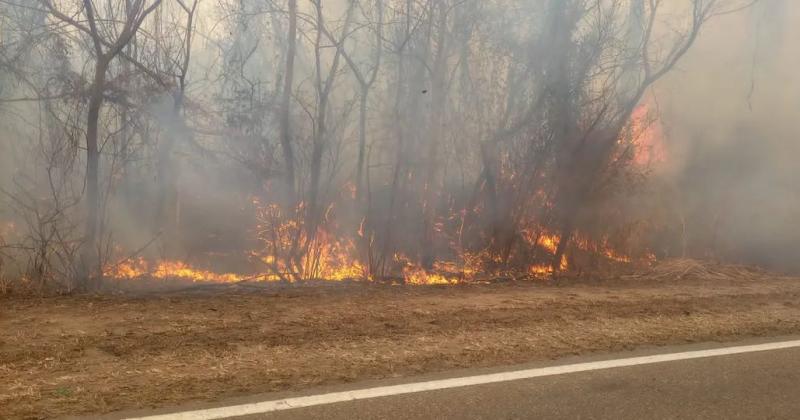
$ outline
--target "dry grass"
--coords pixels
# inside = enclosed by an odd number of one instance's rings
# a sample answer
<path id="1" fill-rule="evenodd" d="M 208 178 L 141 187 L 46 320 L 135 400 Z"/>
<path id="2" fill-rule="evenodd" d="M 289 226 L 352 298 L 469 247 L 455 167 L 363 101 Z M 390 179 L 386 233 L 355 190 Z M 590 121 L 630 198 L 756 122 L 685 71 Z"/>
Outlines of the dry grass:
<path id="1" fill-rule="evenodd" d="M 673 282 L 677 280 L 726 281 L 735 281 L 745 279 L 753 281 L 761 281 L 774 279 L 776 275 L 754 267 L 726 264 L 716 262 L 691 259 L 675 259 L 657 263 L 652 269 L 624 277 L 635 279 L 642 279 L 648 281 Z"/>
<path id="2" fill-rule="evenodd" d="M 570 281 L 550 284 L 518 283 L 448 287 L 410 287 L 363 285 L 248 291 L 198 291 L 145 296 L 60 297 L 0 300 L 0 406 L 8 418 L 39 418 L 173 404 L 194 400 L 209 400 L 236 395 L 303 388 L 315 385 L 390 377 L 467 367 L 499 365 L 598 351 L 612 351 L 644 345 L 732 339 L 748 336 L 800 333 L 800 281 L 741 272 L 740 278 L 731 274 L 734 268 L 707 268 L 683 261 L 655 268 L 651 274 L 601 283 Z"/>

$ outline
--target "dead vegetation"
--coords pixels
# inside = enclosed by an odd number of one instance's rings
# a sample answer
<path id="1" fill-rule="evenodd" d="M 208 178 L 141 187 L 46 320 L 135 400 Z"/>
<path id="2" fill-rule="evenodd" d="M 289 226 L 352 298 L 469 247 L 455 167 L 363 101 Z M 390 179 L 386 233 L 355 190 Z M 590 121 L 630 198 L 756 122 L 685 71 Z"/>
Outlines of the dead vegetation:
<path id="1" fill-rule="evenodd" d="M 9 80 L 0 97 L 0 122 L 11 135 L 0 138 L 0 149 L 15 151 L 0 158 L 0 252 L 9 264 L 0 267 L 9 280 L 68 291 L 96 291 L 106 280 L 179 276 L 192 280 L 238 281 L 249 278 L 277 281 L 396 278 L 417 284 L 454 283 L 477 272 L 543 274 L 580 269 L 583 255 L 611 262 L 650 261 L 657 257 L 710 255 L 717 248 L 700 246 L 696 253 L 674 213 L 649 195 L 666 196 L 648 182 L 658 166 L 681 166 L 663 151 L 666 140 L 654 89 L 682 61 L 711 21 L 750 9 L 747 0 L 684 0 L 673 2 L 634 0 L 508 0 L 363 0 L 323 8 L 321 1 L 285 1 L 39 0 L 32 10 L 28 0 L 7 0 L 0 8 L 4 34 L 0 46 L 0 67 Z M 20 123 L 18 115 L 37 116 L 43 124 Z"/>
<path id="2" fill-rule="evenodd" d="M 41 418 L 175 404 L 195 400 L 212 400 L 236 395 L 305 388 L 318 385 L 471 367 L 509 364 L 590 352 L 694 341 L 733 340 L 748 336 L 793 334 L 800 331 L 800 284 L 794 279 L 747 272 L 740 268 L 679 261 L 654 267 L 650 274 L 595 281 L 574 279 L 555 282 L 510 282 L 491 284 L 416 287 L 342 283 L 331 287 L 304 287 L 299 284 L 261 290 L 229 285 L 223 290 L 196 289 L 162 294 L 3 299 L 0 304 L 0 403 L 7 418 Z M 666 281 L 667 272 L 680 274 L 682 280 Z"/>
<path id="3" fill-rule="evenodd" d="M 649 281 L 673 282 L 686 279 L 712 281 L 731 281 L 743 279 L 763 280 L 776 277 L 774 274 L 752 266 L 725 264 L 717 262 L 683 258 L 663 261 L 656 264 L 648 271 L 623 277 L 634 279 L 643 279 Z"/>

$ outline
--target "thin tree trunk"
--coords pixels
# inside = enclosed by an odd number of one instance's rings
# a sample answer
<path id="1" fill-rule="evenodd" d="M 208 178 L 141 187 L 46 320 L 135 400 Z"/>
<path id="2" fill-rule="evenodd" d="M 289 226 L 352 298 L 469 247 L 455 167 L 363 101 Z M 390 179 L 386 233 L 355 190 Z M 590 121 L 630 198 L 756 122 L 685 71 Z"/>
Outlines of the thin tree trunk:
<path id="1" fill-rule="evenodd" d="M 291 95 L 293 84 L 296 49 L 297 27 L 297 0 L 288 0 L 289 14 L 289 30 L 287 42 L 288 43 L 284 81 L 281 100 L 280 121 L 280 140 L 286 168 L 285 180 L 290 194 L 294 201 L 295 177 L 295 170 L 294 166 L 295 162 L 294 153 L 291 136 Z"/>
<path id="2" fill-rule="evenodd" d="M 363 198 L 365 164 L 366 156 L 366 130 L 367 106 L 369 91 L 369 86 L 363 86 L 360 99 L 359 116 L 359 139 L 358 152 L 357 171 L 356 194 L 356 198 L 358 202 L 361 202 Z"/>
<path id="3" fill-rule="evenodd" d="M 422 266 L 427 269 L 432 268 L 434 261 L 434 228 L 437 204 L 436 189 L 438 182 L 438 168 L 439 163 L 437 158 L 439 146 L 443 132 L 443 124 L 444 108 L 446 100 L 446 92 L 445 73 L 447 69 L 446 62 L 448 48 L 446 35 L 447 17 L 447 9 L 445 4 L 441 4 L 439 12 L 437 46 L 437 52 L 434 61 L 432 80 L 432 109 L 430 133 L 428 140 L 423 198 L 423 235 L 421 259 Z"/>
<path id="4" fill-rule="evenodd" d="M 103 93 L 108 65 L 108 60 L 104 57 L 97 57 L 94 79 L 90 90 L 91 94 L 88 106 L 86 143 L 87 155 L 86 187 L 87 195 L 86 205 L 87 217 L 85 229 L 85 241 L 83 245 L 82 278 L 78 279 L 80 288 L 85 289 L 91 288 L 102 280 L 102 272 L 98 241 L 98 231 L 101 203 L 99 193 L 99 164 L 98 129 L 100 112 L 103 102 Z"/>
<path id="5" fill-rule="evenodd" d="M 180 237 L 180 198 L 178 184 L 178 178 L 180 174 L 180 162 L 174 158 L 173 150 L 176 146 L 187 141 L 190 133 L 184 114 L 187 80 L 188 73 L 192 57 L 192 45 L 195 16 L 199 0 L 195 0 L 191 7 L 181 4 L 186 14 L 184 49 L 183 59 L 178 68 L 177 85 L 173 97 L 173 118 L 175 122 L 174 132 L 169 134 L 163 139 L 164 147 L 160 155 L 158 165 L 158 172 L 159 178 L 162 183 L 159 204 L 160 213 L 159 218 L 166 253 L 170 258 L 179 257 L 182 250 L 182 241 Z"/>
<path id="6" fill-rule="evenodd" d="M 405 153 L 404 148 L 406 140 L 405 123 L 407 110 L 403 106 L 403 99 L 406 95 L 406 87 L 407 81 L 405 55 L 406 43 L 404 42 L 397 51 L 396 88 L 394 99 L 393 112 L 396 131 L 396 159 L 394 165 L 391 186 L 389 193 L 389 202 L 386 220 L 384 227 L 382 250 L 374 272 L 381 276 L 389 275 L 388 262 L 394 255 L 394 223 L 396 215 L 395 209 L 398 196 L 401 176 L 405 165 Z M 405 27 L 404 38 L 409 38 L 411 29 L 411 18 L 412 0 L 406 0 L 405 7 Z"/>
<path id="7" fill-rule="evenodd" d="M 315 59 L 318 99 L 316 116 L 317 124 L 314 136 L 311 161 L 311 177 L 307 218 L 308 239 L 313 239 L 319 224 L 321 210 L 319 206 L 320 184 L 323 152 L 327 142 L 327 127 L 326 123 L 327 109 L 331 92 L 336 78 L 342 53 L 342 48 L 337 48 L 329 71 L 326 79 L 323 84 L 321 72 L 322 68 L 321 61 L 321 41 L 324 30 L 324 23 L 321 0 L 316 0 L 315 4 L 318 27 L 315 42 Z M 355 3 L 351 2 L 348 8 L 342 31 L 343 36 L 347 35 L 353 14 Z M 344 43 L 344 37 L 339 41 Z"/>

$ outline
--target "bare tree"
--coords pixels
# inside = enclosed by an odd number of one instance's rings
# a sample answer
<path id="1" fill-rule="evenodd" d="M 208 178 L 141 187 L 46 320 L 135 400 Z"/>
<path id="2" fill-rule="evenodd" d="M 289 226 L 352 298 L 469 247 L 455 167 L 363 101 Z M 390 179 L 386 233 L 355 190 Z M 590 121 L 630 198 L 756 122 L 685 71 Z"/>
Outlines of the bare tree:
<path id="1" fill-rule="evenodd" d="M 76 19 L 69 11 L 60 9 L 50 0 L 40 0 L 41 3 L 55 19 L 73 27 L 89 37 L 93 48 L 94 62 L 94 74 L 88 89 L 88 99 L 86 137 L 86 155 L 87 159 L 86 180 L 86 202 L 87 210 L 85 240 L 83 255 L 83 273 L 86 278 L 85 288 L 102 277 L 102 263 L 98 246 L 98 227 L 100 220 L 100 208 L 99 171 L 100 151 L 98 145 L 98 125 L 105 96 L 107 71 L 111 63 L 131 40 L 147 17 L 160 6 L 162 0 L 134 0 L 126 10 L 121 25 L 117 25 L 115 20 L 102 20 L 97 16 L 95 3 L 90 0 L 83 0 L 82 11 L 85 17 L 85 23 Z M 113 37 L 108 38 L 108 33 L 114 33 L 119 30 Z"/>
<path id="2" fill-rule="evenodd" d="M 556 200 L 561 212 L 559 226 L 560 240 L 551 264 L 553 268 L 557 269 L 572 237 L 578 212 L 596 188 L 600 173 L 607 167 L 621 133 L 647 89 L 669 72 L 690 49 L 707 21 L 717 15 L 730 12 L 724 1 L 704 0 L 691 0 L 689 7 L 690 21 L 685 32 L 675 36 L 672 44 L 664 51 L 654 51 L 656 24 L 664 6 L 662 0 L 649 0 L 644 8 L 636 2 L 631 3 L 633 24 L 639 23 L 643 25 L 640 42 L 632 44 L 636 47 L 626 53 L 638 58 L 634 62 L 625 54 L 619 56 L 613 72 L 620 72 L 619 76 L 613 77 L 604 88 L 603 98 L 605 103 L 596 109 L 588 127 L 579 133 L 570 134 L 566 129 L 556 136 L 561 145 L 559 153 L 564 157 L 561 166 L 561 186 Z M 639 83 L 630 85 L 634 77 Z M 622 4 L 615 4 L 610 7 L 620 8 Z M 597 29 L 600 34 L 606 26 Z M 598 49 L 609 48 L 601 44 Z M 596 57 L 603 56 L 599 50 Z M 631 63 L 639 63 L 634 68 Z M 635 76 L 627 73 L 635 72 Z"/>
<path id="3" fill-rule="evenodd" d="M 69 186 L 47 195 L 65 206 L 75 185 L 84 186 L 85 218 L 77 210 L 59 211 L 61 229 L 86 222 L 81 246 L 82 288 L 93 287 L 108 269 L 104 256 L 129 257 L 151 240 L 137 236 L 140 224 L 149 225 L 148 236 L 160 234 L 169 261 L 237 254 L 271 277 L 288 281 L 329 274 L 331 265 L 356 267 L 371 277 L 394 276 L 411 268 L 419 275 L 487 270 L 559 271 L 583 252 L 597 251 L 613 237 L 625 237 L 620 224 L 597 223 L 608 215 L 609 202 L 634 189 L 642 169 L 632 159 L 638 148 L 633 133 L 648 90 L 678 65 L 710 18 L 749 6 L 748 0 L 544 0 L 346 0 L 342 2 L 234 0 L 36 0 L 35 5 L 5 0 L 0 16 L 16 34 L 0 37 L 0 65 L 6 71 L 1 79 L 0 104 L 18 113 L 35 115 L 50 125 L 18 123 L 21 133 L 56 148 L 62 162 L 44 164 L 55 148 L 36 155 L 35 181 L 13 191 L 19 209 L 30 209 L 31 190 L 46 191 L 46 168 L 57 167 Z M 222 227 L 218 208 L 251 214 Z M 189 238 L 216 238 L 225 250 L 202 249 Z M 40 243 L 55 244 L 40 233 L 28 223 Z M 50 215 L 40 203 L 36 211 L 45 222 Z M 33 51 L 44 66 L 26 62 Z M 203 214 L 215 223 L 190 223 Z M 85 157 L 86 171 L 71 169 Z"/>

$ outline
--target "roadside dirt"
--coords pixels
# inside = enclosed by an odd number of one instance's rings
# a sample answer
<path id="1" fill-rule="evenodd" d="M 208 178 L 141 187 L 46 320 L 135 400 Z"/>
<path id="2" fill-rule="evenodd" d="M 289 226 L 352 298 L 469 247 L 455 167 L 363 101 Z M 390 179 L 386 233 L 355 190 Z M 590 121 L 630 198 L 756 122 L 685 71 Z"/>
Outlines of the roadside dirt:
<path id="1" fill-rule="evenodd" d="M 706 280 L 685 278 L 674 282 L 652 281 L 642 278 L 594 283 L 568 281 L 547 284 L 526 282 L 487 285 L 414 287 L 367 285 L 342 285 L 334 287 L 296 287 L 273 290 L 232 289 L 148 295 L 0 299 L 0 418 L 42 418 L 140 408 L 361 380 L 392 377 L 462 368 L 510 364 L 601 351 L 614 351 L 648 345 L 733 340 L 744 337 L 800 333 L 800 280 L 762 276 L 743 276 L 736 278 Z"/>

